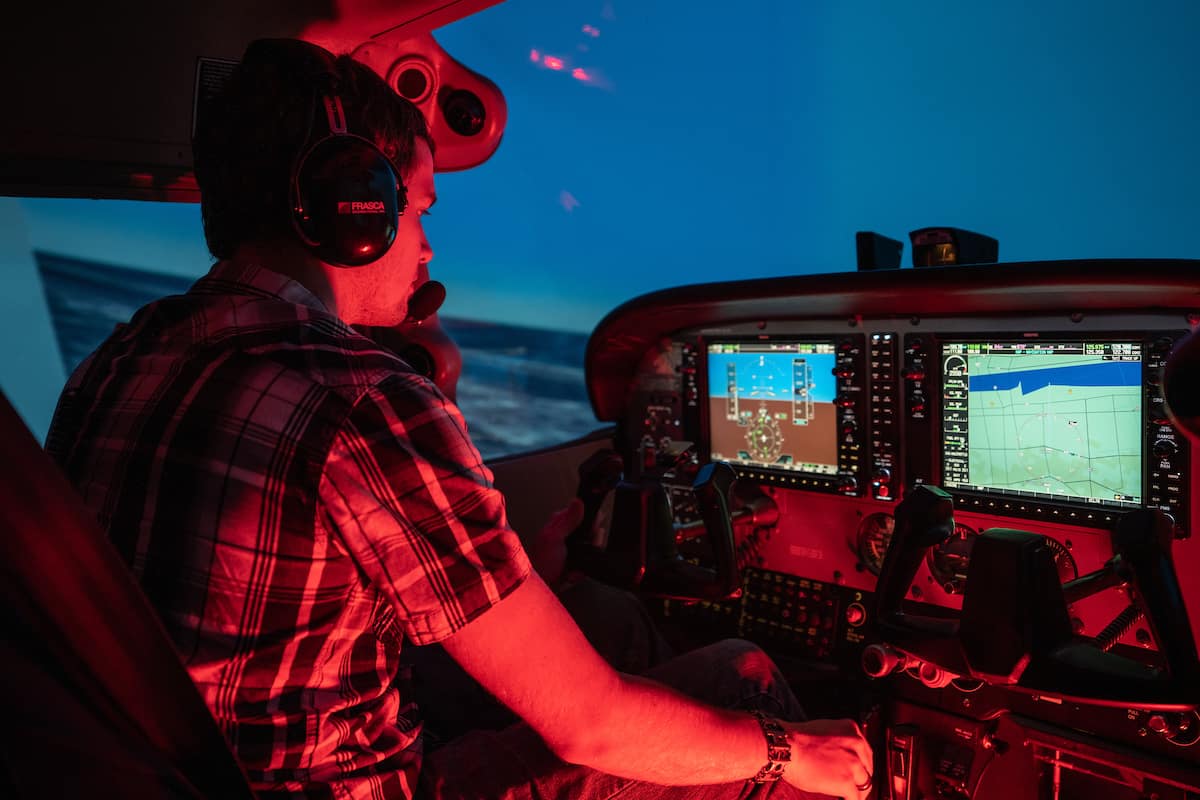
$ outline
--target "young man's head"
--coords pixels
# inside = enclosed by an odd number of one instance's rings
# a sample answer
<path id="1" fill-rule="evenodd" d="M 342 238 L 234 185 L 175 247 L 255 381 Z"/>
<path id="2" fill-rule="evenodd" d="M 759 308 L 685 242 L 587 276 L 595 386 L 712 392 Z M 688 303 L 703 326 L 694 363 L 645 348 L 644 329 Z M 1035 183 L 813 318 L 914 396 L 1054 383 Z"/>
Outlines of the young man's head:
<path id="1" fill-rule="evenodd" d="M 403 320 L 408 298 L 432 253 L 423 231 L 421 218 L 434 200 L 432 143 L 424 118 L 417 108 L 391 90 L 373 70 L 347 56 L 336 57 L 316 46 L 297 40 L 265 40 L 252 43 L 225 87 L 199 119 L 194 144 L 195 169 L 202 196 L 202 213 L 209 249 L 216 258 L 255 261 L 299 279 L 325 300 L 346 322 L 385 326 Z M 330 103 L 341 106 L 347 137 L 334 137 L 338 146 L 359 136 L 375 146 L 403 180 L 400 206 L 407 206 L 396 222 L 395 238 L 382 256 L 360 267 L 339 266 L 326 248 L 314 248 L 307 226 L 298 223 L 297 175 L 301 157 L 331 135 Z M 373 202 L 362 207 L 373 213 Z"/>

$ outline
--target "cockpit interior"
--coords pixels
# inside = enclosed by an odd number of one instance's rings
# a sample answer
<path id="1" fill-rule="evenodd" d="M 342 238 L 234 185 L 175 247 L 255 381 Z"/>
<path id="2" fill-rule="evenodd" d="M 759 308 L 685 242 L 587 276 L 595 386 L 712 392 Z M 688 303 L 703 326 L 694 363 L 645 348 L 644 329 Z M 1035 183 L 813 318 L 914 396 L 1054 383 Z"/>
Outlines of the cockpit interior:
<path id="1" fill-rule="evenodd" d="M 692 283 L 640 294 L 616 306 L 590 331 L 582 364 L 596 432 L 489 462 L 515 530 L 531 530 L 574 496 L 584 500 L 586 522 L 567 540 L 573 569 L 636 593 L 677 650 L 738 636 L 758 644 L 775 660 L 811 714 L 861 720 L 874 748 L 879 800 L 1125 799 L 1188 800 L 1200 792 L 1200 491 L 1200 260 L 1134 258 L 1005 262 L 987 254 L 989 238 L 946 226 L 912 233 L 913 267 L 899 268 L 901 242 L 860 233 L 857 271 Z M 419 106 L 431 123 L 439 172 L 483 165 L 500 145 L 508 114 L 504 88 L 453 59 L 434 39 L 433 30 L 496 4 L 485 0 L 395 2 L 338 4 L 340 15 L 289 7 L 244 17 L 227 1 L 192 10 L 93 8 L 70 30 L 51 56 L 42 37 L 56 11 L 32 8 L 4 63 L 30 78 L 11 90 L 0 142 L 0 193 L 11 196 L 97 197 L 196 202 L 187 146 L 190 127 L 246 42 L 261 35 L 293 35 L 353 53 Z M 15 797 L 30 796 L 28 774 L 56 716 L 72 720 L 130 780 L 169 761 L 181 770 L 180 796 L 237 797 L 238 771 L 162 638 L 150 611 L 11 406 L 4 412 L 2 498 L 5 673 L 15 677 L 4 693 L 30 739 L 2 748 L 0 784 Z M 425 323 L 376 333 L 452 395 L 464 359 L 434 315 Z M 145 41 L 164 68 L 145 75 L 123 56 L 144 12 L 177 34 Z M 87 61 L 104 88 L 59 99 Z M 147 99 L 113 115 L 105 105 L 131 92 Z M 89 745 L 76 739 L 73 761 L 89 762 Z M 49 704 L 19 702 L 21 693 L 56 698 Z"/>
<path id="2" fill-rule="evenodd" d="M 1181 371 L 1167 366 L 1196 323 L 1193 267 L 1185 262 L 1140 263 L 1136 286 L 1128 262 L 1008 264 L 999 272 L 946 266 L 907 276 L 886 272 L 697 286 L 639 298 L 612 312 L 589 342 L 588 373 L 594 406 L 614 421 L 626 476 L 610 514 L 622 522 L 637 508 L 647 531 L 656 531 L 651 497 L 670 507 L 671 525 L 640 540 L 608 543 L 645 569 L 640 583 L 660 595 L 691 595 L 663 601 L 662 614 L 693 636 L 742 636 L 759 642 L 833 707 L 852 705 L 875 726 L 891 797 L 977 797 L 1188 796 L 1181 774 L 1194 738 L 1195 630 L 1186 610 L 1195 606 L 1192 571 L 1192 445 L 1183 422 L 1164 409 L 1164 382 L 1183 394 Z M 727 510 L 733 534 L 722 548 L 711 534 L 714 510 L 697 487 L 716 462 L 737 474 Z M 675 561 L 709 568 L 688 576 Z"/>

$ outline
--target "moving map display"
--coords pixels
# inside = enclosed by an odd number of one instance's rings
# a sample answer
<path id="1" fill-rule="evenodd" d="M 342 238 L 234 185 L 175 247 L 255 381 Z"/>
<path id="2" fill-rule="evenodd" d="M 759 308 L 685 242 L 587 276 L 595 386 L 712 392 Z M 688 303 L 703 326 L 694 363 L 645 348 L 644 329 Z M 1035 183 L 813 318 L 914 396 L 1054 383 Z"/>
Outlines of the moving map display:
<path id="1" fill-rule="evenodd" d="M 1142 347 L 1139 342 L 1039 342 L 942 343 L 943 405 L 943 484 L 948 487 L 1068 501 L 1137 506 L 1142 500 L 1143 419 Z"/>
<path id="2" fill-rule="evenodd" d="M 834 402 L 836 383 L 832 372 L 837 360 L 832 342 L 762 342 L 709 342 L 707 349 L 708 400 L 711 458 L 752 466 L 826 474 L 837 474 L 837 417 Z"/>

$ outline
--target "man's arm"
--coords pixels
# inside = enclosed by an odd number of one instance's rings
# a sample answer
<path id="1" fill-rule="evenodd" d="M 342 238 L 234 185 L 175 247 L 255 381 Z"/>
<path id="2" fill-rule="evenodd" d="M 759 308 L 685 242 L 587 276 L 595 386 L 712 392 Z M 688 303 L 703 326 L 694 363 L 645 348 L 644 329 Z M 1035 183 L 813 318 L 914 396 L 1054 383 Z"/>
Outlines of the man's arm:
<path id="1" fill-rule="evenodd" d="M 612 774 L 668 785 L 718 784 L 742 781 L 754 776 L 767 761 L 765 738 L 756 720 L 748 714 L 709 707 L 650 680 L 618 673 L 597 655 L 550 590 L 536 574 L 531 574 L 524 583 L 497 605 L 443 641 L 446 650 L 475 679 L 524 719 L 561 759 Z M 849 798 L 865 798 L 868 792 L 856 789 L 867 782 L 872 752 L 850 721 L 818 721 L 787 725 L 792 747 L 792 760 L 783 777 L 798 788 Z"/>
<path id="2" fill-rule="evenodd" d="M 506 522 L 503 497 L 491 486 L 491 475 L 468 437 L 458 411 L 420 377 L 398 372 L 363 395 L 330 450 L 319 490 L 330 529 L 373 584 L 394 603 L 406 637 L 418 645 L 439 642 L 482 685 L 524 718 L 561 758 L 606 772 L 666 784 L 734 783 L 754 775 L 766 762 L 766 741 L 752 716 L 708 707 L 660 685 L 615 672 L 592 648 L 541 578 L 531 568 L 521 544 Z M 794 756 L 784 778 L 799 787 L 860 799 L 852 781 L 864 786 L 871 753 L 851 722 L 819 722 L 788 726 Z"/>

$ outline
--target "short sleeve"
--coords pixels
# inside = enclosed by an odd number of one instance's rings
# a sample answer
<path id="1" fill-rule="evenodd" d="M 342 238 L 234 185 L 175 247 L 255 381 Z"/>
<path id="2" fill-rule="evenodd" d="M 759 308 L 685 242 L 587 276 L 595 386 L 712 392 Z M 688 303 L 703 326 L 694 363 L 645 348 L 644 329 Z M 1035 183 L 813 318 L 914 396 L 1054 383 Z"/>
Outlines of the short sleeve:
<path id="1" fill-rule="evenodd" d="M 414 644 L 428 644 L 444 639 L 499 602 L 523 582 L 532 569 L 517 535 L 507 524 L 504 497 L 493 486 L 491 474 L 469 438 L 460 412 L 430 382 L 416 375 L 398 373 L 372 388 L 360 398 L 331 446 L 320 484 L 320 499 L 338 538 L 372 583 L 391 600 L 403 632 Z"/>

